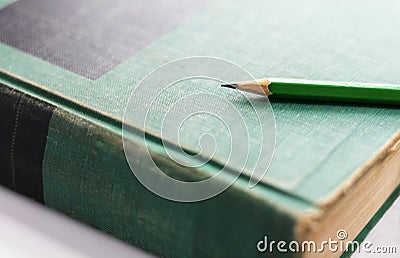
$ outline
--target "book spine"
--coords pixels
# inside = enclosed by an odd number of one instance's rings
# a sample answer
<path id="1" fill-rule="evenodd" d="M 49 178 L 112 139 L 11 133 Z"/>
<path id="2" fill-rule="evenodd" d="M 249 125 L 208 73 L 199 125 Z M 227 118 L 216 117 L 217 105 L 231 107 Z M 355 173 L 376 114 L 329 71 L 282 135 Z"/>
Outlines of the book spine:
<path id="1" fill-rule="evenodd" d="M 0 166 L 2 173 L 0 173 L 0 184 L 36 200 L 37 201 L 43 203 L 42 163 L 50 119 L 55 108 L 53 105 L 32 97 L 27 94 L 9 87 L 0 82 L 0 115 L 2 124 L 0 127 Z"/>
<path id="2" fill-rule="evenodd" d="M 296 199 L 291 200 L 285 193 L 276 192 L 261 185 L 253 189 L 248 189 L 248 182 L 241 178 L 225 192 L 209 200 L 195 203 L 182 203 L 166 200 L 154 194 L 147 189 L 135 178 L 128 165 L 123 151 L 121 132 L 121 128 L 112 128 L 94 118 L 89 118 L 39 100 L 31 96 L 20 97 L 25 94 L 2 84 L 1 99 L 13 99 L 1 104 L 1 112 L 10 114 L 6 127 L 15 127 L 16 116 L 21 119 L 22 109 L 24 114 L 43 128 L 47 127 L 36 140 L 42 139 L 41 152 L 35 157 L 39 159 L 37 167 L 25 166 L 20 169 L 36 176 L 42 185 L 32 197 L 48 206 L 115 236 L 127 242 L 164 257 L 183 257 L 258 256 L 257 243 L 267 235 L 270 240 L 293 240 L 297 218 L 295 212 L 297 206 L 305 206 Z M 156 162 L 169 174 L 180 174 L 183 168 L 170 161 L 161 155 L 155 155 Z M 22 188 L 14 188 L 11 180 L 13 172 L 11 165 L 5 165 L 6 171 L 1 173 L 1 183 L 29 196 Z M 32 160 L 33 151 L 23 156 L 23 149 L 32 143 L 28 141 L 27 145 L 19 144 L 20 152 L 14 150 L 16 164 L 22 160 Z M 7 148 L 15 133 L 9 133 L 2 138 L 2 158 L 11 154 L 11 149 Z M 30 131 L 31 124 L 20 124 L 19 132 Z M 290 256 L 290 253 L 267 254 L 272 256 Z M 25 181 L 24 185 L 31 183 L 30 178 L 22 177 Z M 23 109 L 28 102 L 35 107 Z M 2 165 L 10 162 L 10 158 L 2 160 Z M 140 167 L 140 150 L 136 166 Z M 15 143 L 22 142 L 17 134 Z M 140 168 L 151 173 L 145 166 Z M 28 110 L 38 110 L 36 114 Z M 288 208 L 284 208 L 289 198 Z M 28 136 L 37 137 L 36 133 Z M 143 147 L 137 145 L 138 151 Z"/>

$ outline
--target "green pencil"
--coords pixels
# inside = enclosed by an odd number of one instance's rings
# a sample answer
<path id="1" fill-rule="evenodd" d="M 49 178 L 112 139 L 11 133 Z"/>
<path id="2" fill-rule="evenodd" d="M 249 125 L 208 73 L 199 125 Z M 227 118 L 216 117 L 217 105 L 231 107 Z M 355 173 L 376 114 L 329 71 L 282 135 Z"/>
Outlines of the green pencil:
<path id="1" fill-rule="evenodd" d="M 220 86 L 248 92 L 260 95 L 273 95 L 274 98 L 286 99 L 305 100 L 356 103 L 377 104 L 400 105 L 400 85 L 388 84 L 377 84 L 363 83 L 341 82 L 316 81 L 296 79 L 264 79 L 234 83 L 224 84 Z"/>

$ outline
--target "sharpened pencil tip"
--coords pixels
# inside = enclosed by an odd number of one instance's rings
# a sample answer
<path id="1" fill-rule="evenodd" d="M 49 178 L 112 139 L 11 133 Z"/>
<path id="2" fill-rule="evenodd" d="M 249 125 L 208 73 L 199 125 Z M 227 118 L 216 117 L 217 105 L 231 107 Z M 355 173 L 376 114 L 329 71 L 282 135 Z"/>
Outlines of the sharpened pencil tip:
<path id="1" fill-rule="evenodd" d="M 237 84 L 222 84 L 221 87 L 231 88 L 232 89 L 236 89 L 237 88 Z"/>

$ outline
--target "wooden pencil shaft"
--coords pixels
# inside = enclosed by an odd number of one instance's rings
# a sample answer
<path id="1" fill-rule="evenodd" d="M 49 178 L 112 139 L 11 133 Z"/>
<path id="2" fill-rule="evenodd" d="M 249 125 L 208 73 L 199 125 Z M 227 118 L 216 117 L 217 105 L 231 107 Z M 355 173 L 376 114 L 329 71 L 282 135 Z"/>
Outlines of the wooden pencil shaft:
<path id="1" fill-rule="evenodd" d="M 236 83 L 236 88 L 243 91 L 250 92 L 255 94 L 262 95 L 267 94 L 265 95 L 270 95 L 273 93 L 269 90 L 269 86 L 271 82 L 267 79 L 259 79 L 261 80 L 251 81 L 241 82 L 237 84 Z"/>
<path id="2" fill-rule="evenodd" d="M 272 95 L 273 98 L 284 99 L 311 100 L 337 102 L 377 104 L 400 105 L 400 85 L 380 84 L 351 83 L 345 82 L 312 81 L 296 79 L 266 79 L 253 81 L 253 87 L 258 89 L 267 89 L 265 92 L 266 95 Z M 256 89 L 251 90 L 250 82 L 246 82 L 242 83 L 237 83 L 237 89 L 251 92 L 258 94 Z"/>

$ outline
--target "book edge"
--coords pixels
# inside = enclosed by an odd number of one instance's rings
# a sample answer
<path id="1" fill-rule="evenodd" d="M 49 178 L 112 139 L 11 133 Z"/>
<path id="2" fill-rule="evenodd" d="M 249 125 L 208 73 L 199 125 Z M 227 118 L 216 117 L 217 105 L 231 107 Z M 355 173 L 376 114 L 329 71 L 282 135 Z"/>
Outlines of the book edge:
<path id="1" fill-rule="evenodd" d="M 400 171 L 398 168 L 400 165 L 400 132 L 398 132 L 379 152 L 342 183 L 332 194 L 325 199 L 321 200 L 317 205 L 319 208 L 320 212 L 316 214 L 305 214 L 300 217 L 296 229 L 295 238 L 299 241 L 313 240 L 318 243 L 330 237 L 338 241 L 336 233 L 340 230 L 346 230 L 348 235 L 346 241 L 351 241 L 356 238 L 368 223 L 400 185 Z M 324 257 L 337 257 L 342 253 L 332 253 L 324 252 Z M 356 218 L 352 216 L 354 210 L 361 214 Z M 304 257 L 314 257 L 315 253 L 304 254 Z M 339 223 L 342 218 L 349 218 L 346 222 Z M 327 220 L 335 222 L 333 223 L 326 223 Z M 356 204 L 348 206 L 349 203 Z"/>

